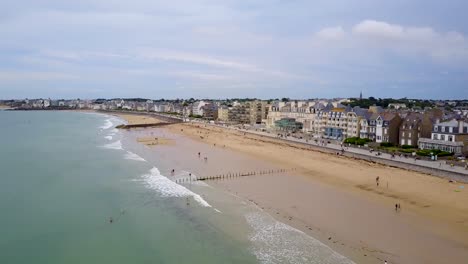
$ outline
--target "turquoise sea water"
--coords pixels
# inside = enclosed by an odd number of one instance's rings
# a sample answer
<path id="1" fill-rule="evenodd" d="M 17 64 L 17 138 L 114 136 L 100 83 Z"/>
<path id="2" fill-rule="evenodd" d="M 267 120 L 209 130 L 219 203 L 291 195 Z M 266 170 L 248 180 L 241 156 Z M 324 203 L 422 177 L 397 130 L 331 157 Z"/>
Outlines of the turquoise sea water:
<path id="1" fill-rule="evenodd" d="M 131 135 L 113 128 L 122 121 L 110 116 L 91 113 L 35 111 L 28 112 L 0 111 L 0 263 L 33 263 L 37 264 L 72 263 L 158 263 L 354 263 L 315 239 L 276 220 L 253 205 L 244 200 L 207 185 L 179 185 L 165 176 L 171 167 L 186 161 L 187 149 L 154 153 L 135 142 Z M 234 161 L 243 158 L 231 156 Z"/>
<path id="2" fill-rule="evenodd" d="M 0 263 L 185 263 L 255 263 L 256 259 L 244 241 L 231 237 L 204 221 L 203 216 L 210 209 L 200 206 L 190 209 L 184 208 L 184 199 L 170 199 L 162 196 L 139 181 L 140 176 L 147 174 L 151 166 L 133 159 L 126 159 L 117 142 L 119 135 L 109 127 L 108 118 L 100 115 L 68 112 L 0 112 L 0 182 Z M 113 224 L 109 222 L 112 216 Z"/>

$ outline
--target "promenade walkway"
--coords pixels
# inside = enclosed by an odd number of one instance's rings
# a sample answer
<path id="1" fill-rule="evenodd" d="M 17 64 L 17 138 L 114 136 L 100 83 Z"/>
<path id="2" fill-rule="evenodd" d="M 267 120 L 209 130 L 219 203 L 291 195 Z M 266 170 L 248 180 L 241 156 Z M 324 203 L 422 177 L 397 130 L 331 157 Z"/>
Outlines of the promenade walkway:
<path id="1" fill-rule="evenodd" d="M 436 161 L 422 160 L 416 160 L 411 157 L 400 157 L 396 154 L 393 158 L 391 154 L 381 153 L 381 155 L 377 156 L 376 155 L 377 150 L 371 153 L 368 149 L 363 148 L 351 147 L 345 147 L 345 152 L 349 152 L 366 156 L 395 161 L 406 164 L 417 165 L 434 169 L 440 170 L 444 170 L 448 172 L 454 172 L 467 175 L 468 177 L 468 171 L 464 167 L 456 166 L 451 166 L 444 161 L 440 160 Z M 342 146 L 337 144 L 329 143 L 322 145 L 318 141 L 318 144 L 314 142 L 308 142 L 304 139 L 299 139 L 292 137 L 287 137 L 286 139 L 280 138 L 282 140 L 299 143 L 322 148 L 332 150 L 339 152 L 342 148 Z M 278 137 L 269 133 L 264 132 L 241 129 L 239 130 L 244 132 L 278 139 Z"/>

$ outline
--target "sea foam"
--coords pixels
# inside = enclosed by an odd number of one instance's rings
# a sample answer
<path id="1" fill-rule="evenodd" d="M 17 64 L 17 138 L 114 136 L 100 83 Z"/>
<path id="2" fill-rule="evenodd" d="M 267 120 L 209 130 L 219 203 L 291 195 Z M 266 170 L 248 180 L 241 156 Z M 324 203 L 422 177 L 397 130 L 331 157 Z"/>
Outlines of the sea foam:
<path id="1" fill-rule="evenodd" d="M 139 161 L 146 162 L 146 160 L 138 155 L 132 152 L 128 151 L 127 152 L 125 155 L 125 159 Z"/>
<path id="2" fill-rule="evenodd" d="M 113 122 L 112 124 L 110 117 L 108 120 L 107 118 L 104 125 L 100 127 L 101 129 L 106 130 L 112 127 L 113 126 Z"/>
<path id="3" fill-rule="evenodd" d="M 318 263 L 354 264 L 354 262 L 334 251 L 325 244 L 301 231 L 278 221 L 269 215 L 261 212 L 252 212 L 245 216 L 248 223 L 253 228 L 253 232 L 249 237 L 254 245 L 254 253 L 261 263 Z"/>
<path id="4" fill-rule="evenodd" d="M 117 141 L 103 146 L 102 147 L 104 148 L 117 150 L 121 150 L 123 149 L 122 144 L 120 140 Z"/>
<path id="5" fill-rule="evenodd" d="M 191 191 L 185 187 L 174 182 L 169 179 L 161 174 L 159 170 L 155 167 L 150 170 L 150 172 L 142 176 L 145 180 L 145 183 L 148 188 L 155 190 L 159 193 L 164 197 L 193 197 L 195 201 L 204 207 L 211 207 L 211 205 L 204 200 L 201 196 Z"/>
<path id="6" fill-rule="evenodd" d="M 108 140 L 112 140 L 114 138 L 110 135 L 108 136 L 103 137 Z"/>

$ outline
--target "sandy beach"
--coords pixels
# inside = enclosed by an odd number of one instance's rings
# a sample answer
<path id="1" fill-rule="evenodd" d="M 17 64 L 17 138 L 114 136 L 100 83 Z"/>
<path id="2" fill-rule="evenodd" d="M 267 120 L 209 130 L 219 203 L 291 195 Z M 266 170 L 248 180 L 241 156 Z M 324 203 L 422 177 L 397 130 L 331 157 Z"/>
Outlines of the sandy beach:
<path id="1" fill-rule="evenodd" d="M 120 114 L 116 115 L 123 119 L 126 120 L 128 125 L 147 124 L 156 124 L 161 122 L 160 120 L 150 116 L 145 115 L 141 115 L 128 113 L 129 114 Z"/>
<path id="2" fill-rule="evenodd" d="M 183 123 L 155 129 L 139 130 L 144 132 L 157 131 L 189 138 L 206 146 L 207 156 L 211 160 L 213 153 L 236 152 L 258 163 L 260 168 L 253 168 L 249 164 L 251 170 L 268 168 L 295 169 L 294 172 L 283 174 L 259 175 L 240 180 L 236 179 L 224 181 L 213 182 L 214 185 L 247 199 L 279 220 L 320 239 L 324 243 L 358 263 L 382 263 L 387 260 L 391 263 L 463 263 L 468 257 L 468 195 L 465 184 L 449 183 L 447 180 L 418 173 L 305 149 L 303 146 L 254 135 L 245 135 L 241 132 L 200 124 L 191 124 Z M 118 115 L 131 123 L 145 122 L 149 119 L 132 115 Z M 239 164 L 233 165 L 226 161 L 223 165 L 224 170 L 239 168 Z M 218 164 L 211 171 L 201 170 L 200 173 L 218 173 L 220 169 Z M 165 147 L 174 149 L 182 147 L 176 144 Z M 401 204 L 401 210 L 395 211 L 395 203 Z M 380 185 L 376 185 L 377 175 Z M 224 157 L 220 153 L 215 156 Z"/>

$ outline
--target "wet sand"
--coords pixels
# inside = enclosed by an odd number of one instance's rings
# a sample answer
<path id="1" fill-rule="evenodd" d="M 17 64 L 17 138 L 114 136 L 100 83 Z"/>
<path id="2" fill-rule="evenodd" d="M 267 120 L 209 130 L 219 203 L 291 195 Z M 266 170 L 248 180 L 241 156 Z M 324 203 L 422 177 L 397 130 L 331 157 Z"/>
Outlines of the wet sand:
<path id="1" fill-rule="evenodd" d="M 184 165 L 201 175 L 219 174 L 233 169 L 298 168 L 296 172 L 283 175 L 263 175 L 211 182 L 227 191 L 245 198 L 256 204 L 278 219 L 319 239 L 339 252 L 351 258 L 358 263 L 381 263 L 385 259 L 392 263 L 463 263 L 468 257 L 467 209 L 468 205 L 466 191 L 454 192 L 459 185 L 450 184 L 444 180 L 426 175 L 302 149 L 295 146 L 255 136 L 245 136 L 241 133 L 217 128 L 183 124 L 178 124 L 164 130 L 168 135 L 175 134 L 192 138 L 205 146 L 208 158 L 207 164 L 198 161 L 192 165 L 183 160 Z M 229 152 L 240 154 L 259 165 L 253 166 L 251 161 L 241 166 L 229 162 Z M 160 146 L 176 152 L 181 151 L 177 143 L 175 146 Z M 401 203 L 402 211 L 395 212 L 394 203 Z M 375 176 L 380 176 L 380 187 L 375 186 Z M 198 159 L 197 150 L 193 148 L 194 159 Z"/>

